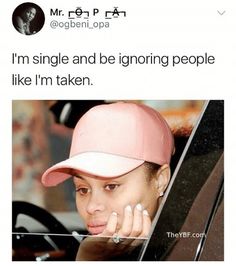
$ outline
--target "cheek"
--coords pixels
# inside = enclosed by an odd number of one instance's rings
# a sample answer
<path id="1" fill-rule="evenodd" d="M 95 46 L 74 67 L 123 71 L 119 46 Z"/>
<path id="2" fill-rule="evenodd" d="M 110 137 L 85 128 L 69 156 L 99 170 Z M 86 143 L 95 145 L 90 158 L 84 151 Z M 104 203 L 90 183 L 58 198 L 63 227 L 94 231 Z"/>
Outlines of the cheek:
<path id="1" fill-rule="evenodd" d="M 158 202 L 156 196 L 156 194 L 150 194 L 149 197 L 148 196 L 145 200 L 145 205 L 143 206 L 147 206 L 144 208 L 146 208 L 151 218 L 152 219 L 153 219 L 157 211 L 158 207 Z"/>
<path id="2" fill-rule="evenodd" d="M 145 209 L 148 205 L 147 196 L 145 193 L 143 193 L 141 189 L 137 189 L 131 193 L 122 193 L 120 197 L 114 202 L 113 207 L 114 205 L 114 210 L 112 211 L 116 211 L 119 215 L 121 217 L 123 217 L 125 207 L 129 205 L 130 205 L 133 211 L 136 206 L 136 205 L 140 203 Z"/>
<path id="3" fill-rule="evenodd" d="M 113 208 L 112 212 L 113 211 L 117 212 L 118 216 L 118 224 L 119 228 L 121 226 L 123 221 L 125 208 L 129 205 L 131 206 L 132 210 L 134 210 L 135 206 L 139 203 L 143 204 L 142 203 L 142 198 L 141 196 L 139 197 L 131 195 L 127 195 L 125 196 L 120 198 L 113 202 L 115 203 L 112 204 Z"/>
<path id="4" fill-rule="evenodd" d="M 109 209 L 111 212 L 116 212 L 119 216 L 123 215 L 123 211 L 126 205 L 126 200 L 122 198 L 118 198 L 115 200 L 111 200 L 109 203 L 110 206 Z"/>
<path id="5" fill-rule="evenodd" d="M 116 212 L 118 215 L 118 224 L 120 225 L 122 222 L 124 214 L 124 210 L 127 205 L 131 205 L 132 207 L 132 204 L 129 199 L 126 198 L 128 197 L 117 197 L 116 199 L 112 200 L 110 200 L 109 205 L 109 211 L 108 209 L 109 215 L 113 212 Z"/>
<path id="6" fill-rule="evenodd" d="M 158 203 L 157 200 L 157 193 L 152 184 L 149 184 L 142 189 L 136 199 L 136 204 L 139 203 L 141 204 L 143 208 L 147 210 L 150 216 L 153 218 L 157 210 Z"/>
<path id="7" fill-rule="evenodd" d="M 81 198 L 79 201 L 76 197 L 76 207 L 79 214 L 81 218 L 85 221 L 86 221 L 86 215 L 87 217 L 86 212 L 87 214 L 86 209 L 86 203 L 82 201 L 81 202 Z"/>

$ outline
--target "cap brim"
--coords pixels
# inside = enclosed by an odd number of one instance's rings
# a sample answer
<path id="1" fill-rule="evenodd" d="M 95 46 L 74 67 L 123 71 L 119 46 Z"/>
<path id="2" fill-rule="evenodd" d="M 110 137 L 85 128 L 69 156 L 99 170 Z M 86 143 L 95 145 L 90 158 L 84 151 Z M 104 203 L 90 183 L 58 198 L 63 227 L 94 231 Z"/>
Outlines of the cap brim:
<path id="1" fill-rule="evenodd" d="M 42 179 L 42 183 L 46 186 L 55 186 L 69 178 L 77 172 L 85 173 L 94 177 L 108 178 L 112 178 L 120 176 L 125 174 L 131 171 L 144 163 L 144 161 L 136 159 L 124 157 L 116 155 L 98 152 L 85 152 L 72 157 L 55 165 L 50 168 L 43 174 Z"/>

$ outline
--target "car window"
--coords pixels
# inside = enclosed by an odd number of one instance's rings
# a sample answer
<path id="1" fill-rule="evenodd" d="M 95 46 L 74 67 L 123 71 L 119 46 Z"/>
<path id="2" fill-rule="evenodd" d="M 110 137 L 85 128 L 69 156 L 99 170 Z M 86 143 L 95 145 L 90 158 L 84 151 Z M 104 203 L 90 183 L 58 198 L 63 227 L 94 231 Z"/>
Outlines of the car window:
<path id="1" fill-rule="evenodd" d="M 153 231 L 150 238 L 144 246 L 140 256 L 140 260 L 194 260 L 199 252 L 199 244 L 203 238 L 206 239 L 208 231 L 206 227 L 211 217 L 211 214 L 217 201 L 223 186 L 223 163 L 224 127 L 224 105 L 223 101 L 212 101 L 208 102 L 200 120 L 188 142 L 184 152 L 173 176 L 172 183 L 169 187 L 169 192 L 166 196 L 163 203 L 162 208 L 159 209 Z"/>

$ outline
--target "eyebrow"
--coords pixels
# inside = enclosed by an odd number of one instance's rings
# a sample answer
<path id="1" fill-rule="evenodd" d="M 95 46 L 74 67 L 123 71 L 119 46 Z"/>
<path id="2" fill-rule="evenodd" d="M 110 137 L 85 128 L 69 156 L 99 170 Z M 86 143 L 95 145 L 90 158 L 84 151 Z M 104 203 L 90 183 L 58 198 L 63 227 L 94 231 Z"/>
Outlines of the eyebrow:
<path id="1" fill-rule="evenodd" d="M 87 184 L 87 180 L 85 179 L 81 176 L 77 174 L 73 174 L 72 178 L 73 176 L 73 183 L 76 187 L 78 181 L 79 183 L 81 181 L 82 182 L 86 182 Z"/>
<path id="2" fill-rule="evenodd" d="M 83 177 L 77 174 L 73 174 L 72 176 L 76 178 L 78 178 L 84 180 L 85 180 Z"/>

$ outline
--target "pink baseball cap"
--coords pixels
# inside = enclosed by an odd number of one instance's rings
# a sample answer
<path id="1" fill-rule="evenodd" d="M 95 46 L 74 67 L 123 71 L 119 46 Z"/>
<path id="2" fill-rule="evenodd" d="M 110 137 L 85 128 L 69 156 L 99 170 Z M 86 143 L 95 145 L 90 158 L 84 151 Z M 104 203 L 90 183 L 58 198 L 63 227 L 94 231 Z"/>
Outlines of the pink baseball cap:
<path id="1" fill-rule="evenodd" d="M 77 124 L 74 130 L 72 140 L 69 158 L 49 168 L 42 176 L 42 183 L 46 186 L 54 186 L 64 181 L 79 172 L 87 174 L 93 177 L 110 178 L 118 177 L 127 173 L 142 165 L 145 161 L 155 163 L 161 165 L 170 163 L 171 156 L 174 150 L 174 142 L 172 134 L 168 125 L 161 115 L 153 109 L 145 105 L 133 103 L 118 102 L 116 103 L 99 105 L 92 108 L 84 114 Z"/>

